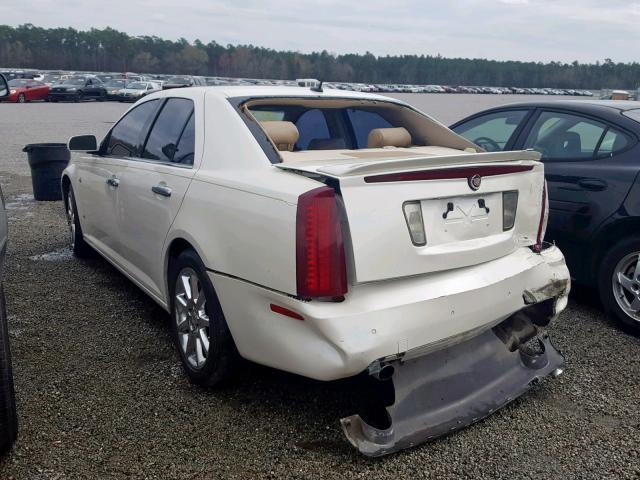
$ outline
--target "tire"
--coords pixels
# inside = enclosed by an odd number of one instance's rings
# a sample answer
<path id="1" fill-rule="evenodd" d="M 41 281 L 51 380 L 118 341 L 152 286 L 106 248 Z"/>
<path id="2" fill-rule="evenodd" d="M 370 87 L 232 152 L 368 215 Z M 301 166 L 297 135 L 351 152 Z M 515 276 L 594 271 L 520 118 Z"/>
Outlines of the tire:
<path id="1" fill-rule="evenodd" d="M 184 250 L 169 266 L 169 280 L 171 323 L 171 334 L 185 371 L 190 380 L 195 384 L 208 387 L 213 387 L 231 378 L 236 370 L 240 360 L 216 293 L 203 264 L 198 255 L 192 250 Z M 198 290 L 197 297 L 189 292 Z M 188 287 L 184 286 L 183 280 Z"/>
<path id="2" fill-rule="evenodd" d="M 105 102 L 107 100 L 106 95 L 101 94 L 98 98 L 98 101 L 101 102 Z"/>
<path id="3" fill-rule="evenodd" d="M 94 251 L 90 245 L 84 240 L 73 189 L 70 185 L 66 194 L 66 203 L 65 201 L 67 219 L 70 231 L 70 245 L 74 255 L 80 258 L 88 258 L 94 256 Z"/>
<path id="4" fill-rule="evenodd" d="M 73 100 L 76 103 L 82 102 L 83 100 L 83 94 L 80 92 L 76 94 Z"/>
<path id="5" fill-rule="evenodd" d="M 18 103 L 26 103 L 26 98 L 24 94 L 22 93 L 18 95 L 17 102 Z"/>
<path id="6" fill-rule="evenodd" d="M 11 357 L 10 351 L 8 330 L 5 300 L 3 287 L 0 285 L 0 454 L 6 453 L 11 447 L 16 440 L 18 427 L 16 409 Z"/>
<path id="7" fill-rule="evenodd" d="M 636 335 L 640 335 L 640 262 L 640 237 L 631 237 L 616 244 L 607 251 L 602 261 L 598 274 L 598 287 L 602 303 L 607 313 L 627 331 Z"/>

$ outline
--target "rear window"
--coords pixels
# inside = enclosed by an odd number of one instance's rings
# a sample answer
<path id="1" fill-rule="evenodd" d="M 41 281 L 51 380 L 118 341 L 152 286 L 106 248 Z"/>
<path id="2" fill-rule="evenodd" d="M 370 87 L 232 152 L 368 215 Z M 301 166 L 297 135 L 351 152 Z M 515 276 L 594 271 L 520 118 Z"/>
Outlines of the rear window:
<path id="1" fill-rule="evenodd" d="M 296 147 L 297 150 L 308 150 L 310 145 L 313 149 L 314 144 L 312 142 L 318 143 L 319 141 L 330 140 L 331 136 L 328 127 L 324 113 L 319 109 L 313 109 L 307 111 L 300 116 L 296 123 L 300 135 Z"/>
<path id="2" fill-rule="evenodd" d="M 252 113 L 256 120 L 260 122 L 265 121 L 280 121 L 284 120 L 285 112 L 281 110 L 263 109 L 257 110 L 252 110 Z"/>
<path id="3" fill-rule="evenodd" d="M 378 113 L 352 108 L 348 108 L 347 112 L 355 137 L 357 148 L 367 148 L 368 137 L 371 130 L 379 128 L 392 128 L 393 126 Z"/>
<path id="4" fill-rule="evenodd" d="M 364 149 L 368 147 L 368 138 L 371 130 L 381 128 L 392 128 L 399 125 L 386 117 L 386 112 L 391 109 L 382 107 L 314 108 L 297 105 L 256 105 L 250 108 L 251 113 L 258 122 L 271 121 L 284 121 L 294 123 L 300 136 L 294 147 L 294 151 L 351 149 Z"/>

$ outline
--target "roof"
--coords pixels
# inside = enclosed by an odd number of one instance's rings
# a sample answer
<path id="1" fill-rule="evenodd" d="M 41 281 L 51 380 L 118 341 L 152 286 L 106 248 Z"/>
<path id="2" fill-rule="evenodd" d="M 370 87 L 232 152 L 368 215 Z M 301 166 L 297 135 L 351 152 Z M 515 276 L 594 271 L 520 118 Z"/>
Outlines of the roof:
<path id="1" fill-rule="evenodd" d="M 237 97 L 298 97 L 321 98 L 333 98 L 337 97 L 342 98 L 372 100 L 391 101 L 395 103 L 405 103 L 396 99 L 375 94 L 364 92 L 347 91 L 335 89 L 324 88 L 322 92 L 313 91 L 307 87 L 271 86 L 224 86 L 190 87 L 194 89 L 202 89 L 206 90 L 208 94 L 219 94 L 230 98 Z"/>
<path id="2" fill-rule="evenodd" d="M 586 99 L 584 100 L 558 100 L 560 101 L 551 100 L 520 102 L 501 105 L 492 108 L 489 110 L 517 107 L 525 107 L 560 108 L 580 109 L 599 108 L 605 108 L 613 110 L 624 111 L 636 109 L 640 109 L 640 101 L 614 100 L 608 100 Z"/>

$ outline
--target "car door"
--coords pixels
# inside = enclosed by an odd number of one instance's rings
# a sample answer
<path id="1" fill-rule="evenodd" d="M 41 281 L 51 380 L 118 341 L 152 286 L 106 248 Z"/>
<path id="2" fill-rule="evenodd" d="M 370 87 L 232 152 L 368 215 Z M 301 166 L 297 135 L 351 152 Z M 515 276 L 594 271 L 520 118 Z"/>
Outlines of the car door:
<path id="1" fill-rule="evenodd" d="M 119 203 L 121 194 L 120 183 L 129 158 L 139 156 L 146 133 L 161 104 L 161 100 L 153 100 L 138 105 L 125 114 L 111 130 L 104 139 L 98 154 L 83 156 L 77 164 L 78 172 L 78 180 L 76 186 L 76 200 L 83 230 L 90 243 L 116 264 L 121 265 L 126 263 L 119 247 L 120 235 L 117 223 Z"/>
<path id="2" fill-rule="evenodd" d="M 127 261 L 127 267 L 150 293 L 163 299 L 164 285 L 164 273 L 163 250 L 165 240 L 194 174 L 193 163 L 194 157 L 196 120 L 193 101 L 185 98 L 169 98 L 163 105 L 150 130 L 139 158 L 129 158 L 120 185 L 120 196 L 117 220 L 121 237 L 120 248 Z"/>
<path id="3" fill-rule="evenodd" d="M 86 81 L 84 92 L 85 97 L 96 98 L 100 96 L 101 90 L 101 86 L 98 80 L 89 78 Z"/>
<path id="4" fill-rule="evenodd" d="M 590 263 L 584 260 L 591 257 L 591 237 L 596 227 L 621 207 L 632 181 L 628 176 L 625 154 L 635 142 L 632 136 L 621 128 L 596 118 L 565 110 L 541 109 L 531 120 L 518 148 L 538 150 L 542 154 L 547 182 L 550 212 L 546 238 L 556 242 L 564 253 L 573 276 L 577 278 L 583 277 Z"/>
<path id="5" fill-rule="evenodd" d="M 33 81 L 27 81 L 24 86 L 25 90 L 24 91 L 25 98 L 27 101 L 31 101 L 36 99 L 36 95 L 35 84 Z"/>
<path id="6" fill-rule="evenodd" d="M 518 108 L 499 110 L 477 115 L 461 121 L 451 126 L 452 130 L 484 149 L 490 152 L 511 150 L 514 142 L 534 111 L 525 107 L 518 107 Z"/>
<path id="7" fill-rule="evenodd" d="M 40 82 L 36 81 L 31 84 L 31 91 L 33 100 L 44 100 L 47 96 L 49 90 L 47 86 Z"/>
<path id="8" fill-rule="evenodd" d="M 49 90 L 40 82 L 34 81 L 31 85 L 31 89 L 32 99 L 35 100 L 43 100 L 46 96 L 46 90 Z"/>

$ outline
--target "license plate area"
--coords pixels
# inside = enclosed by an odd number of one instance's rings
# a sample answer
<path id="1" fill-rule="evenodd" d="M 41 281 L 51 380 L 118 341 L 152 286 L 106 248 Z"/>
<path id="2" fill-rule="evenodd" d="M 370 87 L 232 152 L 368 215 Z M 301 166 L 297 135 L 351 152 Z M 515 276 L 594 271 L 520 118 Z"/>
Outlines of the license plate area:
<path id="1" fill-rule="evenodd" d="M 427 239 L 427 247 L 491 236 L 502 233 L 502 193 L 487 193 L 485 194 L 451 197 L 423 200 L 421 203 Z"/>

